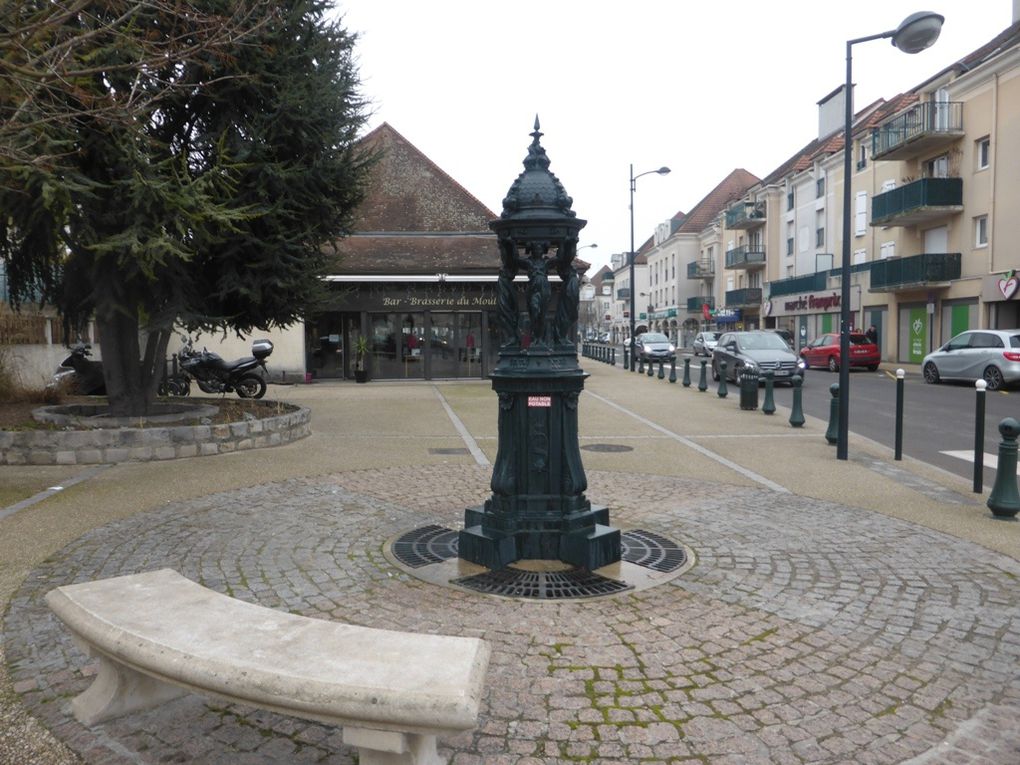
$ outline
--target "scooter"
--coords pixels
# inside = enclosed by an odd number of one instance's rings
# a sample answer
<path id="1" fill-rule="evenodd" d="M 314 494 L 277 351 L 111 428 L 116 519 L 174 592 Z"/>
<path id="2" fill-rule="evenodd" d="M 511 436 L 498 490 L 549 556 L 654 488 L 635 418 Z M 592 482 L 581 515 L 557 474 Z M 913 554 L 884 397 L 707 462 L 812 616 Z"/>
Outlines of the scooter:
<path id="1" fill-rule="evenodd" d="M 61 388 L 80 395 L 106 395 L 104 375 L 101 362 L 89 360 L 91 353 L 91 345 L 80 340 L 70 348 L 70 354 L 60 364 L 47 386 L 51 388 Z"/>
<path id="2" fill-rule="evenodd" d="M 219 355 L 204 348 L 200 351 L 195 350 L 189 338 L 184 347 L 178 355 L 178 372 L 168 377 L 161 387 L 161 391 L 173 396 L 186 396 L 190 394 L 190 384 L 193 379 L 204 393 L 223 393 L 236 392 L 239 397 L 260 399 L 265 395 L 267 384 L 264 376 L 256 371 L 258 367 L 267 372 L 265 360 L 273 352 L 273 343 L 267 339 L 253 341 L 252 355 L 229 362 L 222 359 Z"/>

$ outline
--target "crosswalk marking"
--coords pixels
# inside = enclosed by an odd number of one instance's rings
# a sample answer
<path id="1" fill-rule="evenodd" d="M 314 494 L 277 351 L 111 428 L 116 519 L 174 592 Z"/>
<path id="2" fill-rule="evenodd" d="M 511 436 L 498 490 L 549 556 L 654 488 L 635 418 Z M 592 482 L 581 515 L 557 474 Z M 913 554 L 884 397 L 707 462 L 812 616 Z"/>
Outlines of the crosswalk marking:
<path id="1" fill-rule="evenodd" d="M 959 450 L 955 451 L 941 451 L 942 454 L 974 463 L 974 454 L 973 450 Z M 985 452 L 983 455 L 983 466 L 995 470 L 998 466 L 998 460 L 997 455 Z M 1017 474 L 1020 475 L 1020 464 L 1018 464 L 1017 470 Z"/>

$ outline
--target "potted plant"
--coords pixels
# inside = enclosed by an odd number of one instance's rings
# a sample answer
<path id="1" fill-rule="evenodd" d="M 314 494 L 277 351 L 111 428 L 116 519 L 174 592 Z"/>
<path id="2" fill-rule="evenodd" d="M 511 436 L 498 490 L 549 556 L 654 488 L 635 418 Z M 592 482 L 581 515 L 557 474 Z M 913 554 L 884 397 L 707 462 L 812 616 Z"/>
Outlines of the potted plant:
<path id="1" fill-rule="evenodd" d="M 359 335 L 355 341 L 355 379 L 357 383 L 365 383 L 367 380 L 367 371 L 365 367 L 366 358 L 369 351 L 367 338 L 363 335 Z"/>

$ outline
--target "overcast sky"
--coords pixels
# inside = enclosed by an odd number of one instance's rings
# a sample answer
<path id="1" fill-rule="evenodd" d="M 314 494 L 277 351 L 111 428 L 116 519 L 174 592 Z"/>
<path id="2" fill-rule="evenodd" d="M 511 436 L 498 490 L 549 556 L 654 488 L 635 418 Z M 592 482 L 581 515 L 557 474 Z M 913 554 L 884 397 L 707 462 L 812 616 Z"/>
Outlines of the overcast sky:
<path id="1" fill-rule="evenodd" d="M 845 81 L 845 41 L 894 29 L 911 12 L 930 9 L 947 17 L 940 38 L 932 48 L 915 55 L 904 54 L 882 39 L 853 46 L 856 107 L 908 90 L 991 39 L 1011 23 L 1012 0 L 872 0 L 838 4 L 820 0 L 630 0 L 624 3 L 587 0 L 336 0 L 345 27 L 361 36 L 356 47 L 364 93 L 374 105 L 369 129 L 386 121 L 498 216 L 507 190 L 523 168 L 535 116 L 539 116 L 550 167 L 571 195 L 575 212 L 589 223 L 581 232 L 581 245 L 598 244 L 579 254 L 598 268 L 629 247 L 629 166 L 637 174 L 666 165 L 673 171 L 667 176 L 649 175 L 638 180 L 635 198 L 635 248 L 652 235 L 657 224 L 693 207 L 734 168 L 741 167 L 763 178 L 818 134 L 817 102 Z"/>

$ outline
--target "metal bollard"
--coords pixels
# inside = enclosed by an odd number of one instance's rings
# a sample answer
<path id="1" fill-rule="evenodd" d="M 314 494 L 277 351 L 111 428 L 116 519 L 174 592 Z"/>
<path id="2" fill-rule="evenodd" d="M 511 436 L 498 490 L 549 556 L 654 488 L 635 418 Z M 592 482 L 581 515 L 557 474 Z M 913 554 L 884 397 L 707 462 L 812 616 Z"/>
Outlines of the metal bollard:
<path id="1" fill-rule="evenodd" d="M 740 409 L 750 411 L 758 409 L 758 390 L 759 376 L 757 370 L 744 367 L 739 376 L 739 390 L 740 394 L 739 401 Z"/>
<path id="2" fill-rule="evenodd" d="M 803 380 L 800 375 L 794 375 L 791 380 L 793 386 L 791 414 L 789 420 L 789 424 L 793 427 L 798 428 L 803 426 L 805 422 L 802 406 L 802 392 L 801 388 Z"/>
<path id="3" fill-rule="evenodd" d="M 762 412 L 767 415 L 772 415 L 777 410 L 774 401 L 774 374 L 772 370 L 765 371 L 765 394 L 762 406 Z"/>
<path id="4" fill-rule="evenodd" d="M 700 363 L 700 376 L 698 385 L 698 389 L 701 393 L 707 391 L 708 386 L 707 383 L 707 373 L 706 369 L 707 365 L 707 361 L 703 360 Z"/>
<path id="5" fill-rule="evenodd" d="M 645 371 L 644 365 L 644 361 L 643 357 L 639 359 L 638 374 L 643 374 Z"/>
<path id="6" fill-rule="evenodd" d="M 726 361 L 721 361 L 719 365 L 719 383 L 717 391 L 718 398 L 726 398 L 728 394 L 726 374 Z"/>
<path id="7" fill-rule="evenodd" d="M 610 365 L 616 367 L 616 350 L 615 346 L 610 348 Z"/>
<path id="8" fill-rule="evenodd" d="M 674 355 L 671 359 L 671 362 L 669 378 L 669 382 L 675 384 L 677 379 L 676 372 L 676 358 Z"/>
<path id="9" fill-rule="evenodd" d="M 647 376 L 651 378 L 654 374 L 654 361 L 651 359 L 649 359 L 647 367 Z"/>
<path id="10" fill-rule="evenodd" d="M 630 371 L 630 360 L 628 354 L 628 350 L 626 346 L 624 346 L 623 351 L 623 365 L 624 371 Z"/>
<path id="11" fill-rule="evenodd" d="M 665 378 L 664 369 L 664 360 L 660 359 L 659 362 L 657 378 L 661 380 Z"/>
<path id="12" fill-rule="evenodd" d="M 986 392 L 987 382 L 983 379 L 979 379 L 975 382 L 976 394 L 975 427 L 974 458 L 973 487 L 973 493 L 983 493 L 983 461 L 984 449 Z"/>
<path id="13" fill-rule="evenodd" d="M 903 430 L 904 400 L 904 385 L 905 371 L 900 367 L 896 372 L 897 381 L 896 386 L 895 438 L 894 455 L 894 460 L 902 460 Z"/>
<path id="14" fill-rule="evenodd" d="M 825 435 L 826 440 L 830 444 L 836 444 L 838 440 L 839 422 L 839 383 L 832 383 L 829 389 L 831 394 L 829 423 Z"/>
<path id="15" fill-rule="evenodd" d="M 684 369 L 682 381 L 682 385 L 685 387 L 690 387 L 691 383 L 690 370 L 690 358 L 685 356 L 684 361 Z"/>
<path id="16" fill-rule="evenodd" d="M 1005 418 L 999 424 L 998 428 L 1003 440 L 999 443 L 998 456 L 998 465 L 994 484 L 986 504 L 996 518 L 1013 518 L 1020 510 L 1020 494 L 1017 487 L 1017 438 L 1020 433 L 1020 422 L 1013 418 Z"/>

